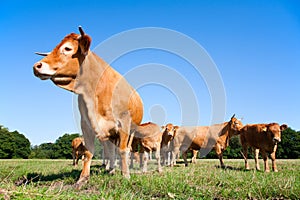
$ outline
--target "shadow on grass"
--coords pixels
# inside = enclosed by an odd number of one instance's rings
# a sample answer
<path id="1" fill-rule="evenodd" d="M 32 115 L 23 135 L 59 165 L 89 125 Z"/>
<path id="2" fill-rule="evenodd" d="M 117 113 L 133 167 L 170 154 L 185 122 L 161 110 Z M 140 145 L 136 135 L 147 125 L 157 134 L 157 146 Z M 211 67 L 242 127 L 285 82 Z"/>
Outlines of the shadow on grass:
<path id="1" fill-rule="evenodd" d="M 218 165 L 215 165 L 215 167 L 221 169 L 225 170 L 240 171 L 246 171 L 244 172 L 248 171 L 252 171 L 250 170 L 248 170 L 243 167 L 236 167 L 228 166 L 222 167 Z"/>
<path id="2" fill-rule="evenodd" d="M 18 178 L 19 179 L 15 181 L 15 185 L 18 186 L 24 185 L 28 184 L 32 182 L 49 182 L 57 180 L 68 179 L 74 179 L 75 181 L 79 178 L 81 171 L 81 169 L 72 169 L 72 171 L 68 172 L 64 172 L 56 174 L 42 175 L 44 174 L 38 173 L 28 173 L 26 176 L 24 175 Z M 90 173 L 93 174 L 100 175 L 98 174 L 105 175 L 111 175 L 104 169 L 106 168 L 101 165 L 93 165 L 92 167 L 91 165 Z"/>

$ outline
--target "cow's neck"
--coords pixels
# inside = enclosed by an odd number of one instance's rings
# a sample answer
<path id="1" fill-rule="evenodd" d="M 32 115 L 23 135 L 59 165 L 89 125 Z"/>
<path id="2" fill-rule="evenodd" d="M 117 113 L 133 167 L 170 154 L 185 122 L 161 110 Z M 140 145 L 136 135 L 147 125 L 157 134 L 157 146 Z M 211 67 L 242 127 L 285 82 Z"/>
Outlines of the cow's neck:
<path id="1" fill-rule="evenodd" d="M 230 124 L 229 122 L 225 122 L 224 124 L 223 122 L 223 129 L 222 127 L 221 133 L 219 137 L 220 138 L 224 139 L 222 140 L 225 141 L 226 144 L 229 145 L 230 135 Z"/>
<path id="2" fill-rule="evenodd" d="M 105 73 L 106 70 L 112 70 L 112 68 L 104 61 L 95 54 L 90 51 L 85 58 L 81 63 L 80 70 L 77 76 L 74 91 L 75 93 L 79 94 L 79 108 L 80 104 L 84 104 L 82 109 L 80 110 L 81 116 L 85 116 L 89 124 L 92 128 L 97 134 L 101 134 L 102 131 L 99 128 L 98 124 L 101 117 L 97 112 L 97 107 L 98 103 L 96 102 L 96 98 L 99 87 L 97 85 L 102 84 L 104 88 L 107 83 L 103 83 L 101 80 L 101 76 Z"/>
<path id="3" fill-rule="evenodd" d="M 110 68 L 110 66 L 101 59 L 95 54 L 91 52 L 89 52 L 87 56 L 81 61 L 80 62 L 80 69 L 78 74 L 77 75 L 76 82 L 74 90 L 75 93 L 84 95 L 85 96 L 94 96 L 98 83 L 99 85 L 99 80 L 104 71 L 108 68 Z"/>

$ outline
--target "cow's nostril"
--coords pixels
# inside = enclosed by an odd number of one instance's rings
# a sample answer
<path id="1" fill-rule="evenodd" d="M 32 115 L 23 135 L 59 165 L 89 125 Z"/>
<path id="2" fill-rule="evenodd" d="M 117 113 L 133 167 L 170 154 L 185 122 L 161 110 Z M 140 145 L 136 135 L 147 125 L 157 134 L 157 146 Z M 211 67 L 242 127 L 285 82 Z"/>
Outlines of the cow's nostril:
<path id="1" fill-rule="evenodd" d="M 38 70 L 39 69 L 42 67 L 42 63 L 40 62 L 38 63 L 36 63 L 35 66 Z"/>

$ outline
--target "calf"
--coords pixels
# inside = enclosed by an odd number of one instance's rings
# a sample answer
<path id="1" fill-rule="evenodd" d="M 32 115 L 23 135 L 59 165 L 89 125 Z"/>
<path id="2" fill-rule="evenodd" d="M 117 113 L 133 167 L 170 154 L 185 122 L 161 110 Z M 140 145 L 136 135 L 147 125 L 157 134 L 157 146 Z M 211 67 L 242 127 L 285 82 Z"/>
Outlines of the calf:
<path id="1" fill-rule="evenodd" d="M 72 145 L 72 149 L 73 165 L 75 166 L 79 165 L 78 164 L 79 157 L 83 156 L 85 150 L 84 143 L 84 139 L 81 137 L 77 137 L 73 139 L 72 142 L 71 147 Z"/>
<path id="2" fill-rule="evenodd" d="M 173 140 L 176 135 L 176 130 L 180 127 L 174 125 L 170 123 L 166 124 L 168 125 L 162 126 L 163 135 L 162 133 L 161 151 L 162 163 L 164 166 L 165 164 L 170 165 L 171 154 L 174 144 L 173 145 Z"/>
<path id="3" fill-rule="evenodd" d="M 272 162 L 272 168 L 274 172 L 278 171 L 275 161 L 276 157 L 275 156 L 277 147 L 277 143 L 281 141 L 281 132 L 287 128 L 287 125 L 284 124 L 280 126 L 278 123 L 271 123 L 269 124 L 257 124 L 247 125 L 242 128 L 240 132 L 240 139 L 242 146 L 243 150 L 243 154 L 245 161 L 245 168 L 249 170 L 249 165 L 247 159 L 248 151 L 248 147 L 252 147 L 255 153 L 255 159 L 256 169 L 260 171 L 258 160 L 258 156 L 260 150 L 264 161 L 264 168 L 265 172 L 270 172 L 269 166 L 267 161 L 268 159 L 268 154 L 269 152 Z"/>
<path id="4" fill-rule="evenodd" d="M 227 122 L 210 126 L 188 127 L 181 127 L 177 130 L 176 135 L 174 139 L 174 147 L 172 152 L 173 156 L 171 164 L 172 165 L 176 164 L 175 155 L 179 153 L 179 151 L 183 151 L 183 158 L 186 166 L 188 165 L 186 157 L 186 151 L 191 150 L 199 150 L 203 148 L 209 150 L 212 148 L 214 148 L 219 158 L 221 167 L 225 167 L 223 160 L 223 153 L 229 144 L 229 141 L 232 136 L 239 134 L 239 131 L 243 126 L 240 120 L 236 119 L 233 114 L 229 122 Z"/>
<path id="5" fill-rule="evenodd" d="M 140 125 L 136 127 L 134 135 L 136 135 L 135 136 L 132 143 L 132 151 L 134 152 L 138 150 L 138 145 L 140 145 L 140 150 L 139 148 L 140 156 L 140 167 L 142 168 L 142 172 L 147 172 L 148 153 L 156 150 L 155 155 L 157 162 L 158 168 L 158 172 L 162 172 L 160 160 L 160 153 L 162 138 L 162 133 L 160 129 L 161 129 L 159 125 L 149 122 Z"/>

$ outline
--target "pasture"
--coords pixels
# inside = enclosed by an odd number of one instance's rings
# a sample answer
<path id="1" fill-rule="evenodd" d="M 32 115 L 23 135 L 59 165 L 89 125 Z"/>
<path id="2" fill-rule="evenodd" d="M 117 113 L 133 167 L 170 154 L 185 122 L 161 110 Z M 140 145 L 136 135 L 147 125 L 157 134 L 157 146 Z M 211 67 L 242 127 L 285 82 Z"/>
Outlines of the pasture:
<path id="1" fill-rule="evenodd" d="M 97 160 L 93 160 L 91 168 L 91 177 L 89 183 L 80 190 L 75 190 L 73 187 L 79 176 L 81 168 L 81 160 L 78 168 L 73 168 L 71 160 L 0 160 L 0 199 L 297 199 L 300 195 L 300 160 L 277 160 L 279 173 L 266 173 L 254 170 L 254 162 L 251 158 L 250 163 L 251 170 L 244 171 L 244 160 L 231 160 L 225 159 L 226 170 L 219 168 L 219 160 L 215 159 L 198 159 L 196 164 L 191 164 L 185 168 L 181 162 L 173 168 L 168 167 L 164 167 L 162 174 L 151 170 L 146 174 L 142 174 L 132 171 L 130 180 L 124 179 L 121 175 L 119 170 L 113 175 L 106 174 L 104 169 L 101 166 L 102 162 Z M 155 167 L 155 160 L 152 160 L 148 168 Z M 263 169 L 263 163 L 260 159 L 261 168 Z"/>

